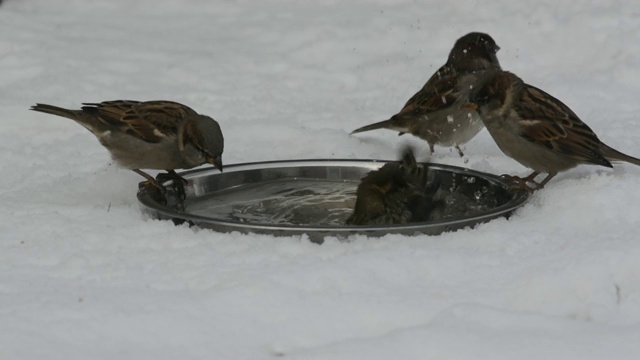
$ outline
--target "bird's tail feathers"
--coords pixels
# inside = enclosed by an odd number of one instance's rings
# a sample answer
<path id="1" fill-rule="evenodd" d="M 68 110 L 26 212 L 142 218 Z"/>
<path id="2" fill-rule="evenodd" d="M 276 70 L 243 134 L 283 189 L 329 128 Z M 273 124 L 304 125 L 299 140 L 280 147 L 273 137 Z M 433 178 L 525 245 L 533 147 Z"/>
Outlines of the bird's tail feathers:
<path id="1" fill-rule="evenodd" d="M 38 103 L 30 108 L 30 110 L 46 113 L 68 118 L 74 120 L 78 120 L 77 112 L 73 110 L 63 108 L 51 105 L 45 104 L 40 104 Z"/>
<path id="2" fill-rule="evenodd" d="M 353 134 L 379 129 L 387 129 L 397 131 L 404 133 L 409 132 L 409 128 L 405 125 L 399 122 L 395 116 L 390 119 L 386 120 L 375 123 L 361 127 L 351 132 Z"/>
<path id="3" fill-rule="evenodd" d="M 640 159 L 627 155 L 604 144 L 601 147 L 602 153 L 607 160 L 612 161 L 621 161 L 629 163 L 640 166 Z"/>

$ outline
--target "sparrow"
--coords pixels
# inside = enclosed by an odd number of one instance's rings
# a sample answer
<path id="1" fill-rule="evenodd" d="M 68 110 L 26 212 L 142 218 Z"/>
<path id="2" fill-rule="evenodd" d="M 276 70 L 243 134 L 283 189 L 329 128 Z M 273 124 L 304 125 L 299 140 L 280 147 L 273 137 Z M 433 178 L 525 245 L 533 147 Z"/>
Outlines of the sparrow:
<path id="1" fill-rule="evenodd" d="M 464 155 L 459 146 L 471 140 L 484 126 L 475 111 L 471 111 L 461 107 L 468 103 L 469 92 L 482 85 L 485 80 L 494 72 L 501 70 L 496 54 L 500 48 L 488 34 L 473 32 L 458 39 L 450 52 L 446 63 L 435 72 L 418 92 L 410 98 L 400 111 L 389 119 L 359 128 L 350 133 L 353 134 L 382 128 L 399 131 L 401 135 L 409 133 L 426 141 L 432 154 L 436 145 L 448 147 L 454 146 L 461 157 Z"/>
<path id="2" fill-rule="evenodd" d="M 66 117 L 83 126 L 97 137 L 100 142 L 110 153 L 113 159 L 118 165 L 131 170 L 144 177 L 147 181 L 140 183 L 140 188 L 151 184 L 165 193 L 160 181 L 172 180 L 180 198 L 184 198 L 184 185 L 187 181 L 176 173 L 174 169 L 188 169 L 208 163 L 222 171 L 223 136 L 219 124 L 212 118 L 198 113 L 185 105 L 170 101 L 149 101 L 143 102 L 128 100 L 117 100 L 97 103 L 85 103 L 78 111 L 45 104 L 36 104 L 30 110 Z M 139 169 L 167 170 L 167 174 L 159 174 L 157 179 Z"/>
<path id="3" fill-rule="evenodd" d="M 362 180 L 356 191 L 357 196 L 354 210 L 352 214 L 346 221 L 346 225 L 368 225 L 401 224 L 413 222 L 423 222 L 429 220 L 431 212 L 438 202 L 433 198 L 440 185 L 440 178 L 436 176 L 429 184 L 428 179 L 428 166 L 416 163 L 412 150 L 406 150 L 401 162 L 391 162 L 386 164 L 379 169 L 368 173 Z"/>
<path id="4" fill-rule="evenodd" d="M 603 143 L 593 131 L 567 106 L 559 100 L 542 90 L 527 84 L 515 74 L 506 71 L 498 73 L 489 81 L 470 99 L 469 109 L 477 109 L 485 126 L 503 153 L 534 171 L 527 177 L 506 176 L 516 182 L 516 187 L 529 191 L 541 189 L 558 173 L 583 164 L 597 165 L 612 168 L 611 162 L 622 161 L 640 166 L 640 159 L 622 153 Z M 541 173 L 547 173 L 546 177 L 539 182 L 535 182 L 535 178 Z"/>

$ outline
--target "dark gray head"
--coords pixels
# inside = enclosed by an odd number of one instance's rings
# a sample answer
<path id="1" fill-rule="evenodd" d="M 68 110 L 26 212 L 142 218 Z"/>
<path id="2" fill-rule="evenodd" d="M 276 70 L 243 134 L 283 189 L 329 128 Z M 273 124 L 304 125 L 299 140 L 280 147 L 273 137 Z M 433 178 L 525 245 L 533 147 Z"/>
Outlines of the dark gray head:
<path id="1" fill-rule="evenodd" d="M 477 32 L 472 32 L 458 39 L 450 53 L 448 59 L 447 64 L 453 66 L 456 70 L 463 71 L 469 71 L 489 69 L 500 69 L 500 67 L 496 54 L 500 48 L 488 34 Z"/>
<path id="2" fill-rule="evenodd" d="M 491 112 L 499 109 L 503 107 L 507 101 L 509 93 L 515 94 L 520 89 L 524 87 L 524 81 L 514 74 L 506 71 L 500 71 L 490 78 L 486 83 L 470 94 L 470 109 L 476 108 L 480 114 Z"/>
<path id="3" fill-rule="evenodd" d="M 221 156 L 223 152 L 224 145 L 224 141 L 221 129 L 217 121 L 205 115 L 198 115 L 193 120 L 193 125 L 187 129 L 187 134 L 194 139 L 192 143 L 201 154 L 207 162 L 213 165 L 221 171 L 223 167 Z"/>

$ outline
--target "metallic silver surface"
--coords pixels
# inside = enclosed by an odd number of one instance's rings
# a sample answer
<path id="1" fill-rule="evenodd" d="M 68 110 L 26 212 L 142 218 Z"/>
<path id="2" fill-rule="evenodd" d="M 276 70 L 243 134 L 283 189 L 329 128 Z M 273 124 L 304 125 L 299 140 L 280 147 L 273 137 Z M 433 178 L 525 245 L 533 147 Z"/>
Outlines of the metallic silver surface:
<path id="1" fill-rule="evenodd" d="M 233 232 L 254 233 L 284 236 L 307 234 L 312 241 L 321 243 L 326 235 L 343 238 L 356 234 L 372 236 L 382 236 L 388 234 L 403 234 L 407 235 L 422 234 L 433 235 L 468 227 L 510 214 L 527 201 L 528 193 L 510 191 L 508 183 L 497 176 L 457 167 L 430 163 L 430 170 L 442 179 L 441 189 L 450 207 L 459 213 L 449 213 L 427 222 L 379 226 L 353 226 L 329 224 L 299 223 L 267 223 L 260 221 L 235 220 L 231 217 L 207 213 L 205 204 L 229 193 L 242 194 L 247 189 L 268 188 L 277 183 L 318 182 L 334 184 L 337 188 L 346 187 L 352 195 L 352 203 L 355 199 L 355 190 L 362 177 L 384 165 L 387 161 L 367 160 L 345 160 L 323 159 L 319 160 L 298 160 L 249 163 L 225 166 L 223 174 L 212 168 L 199 169 L 180 173 L 190 182 L 186 187 L 185 211 L 178 210 L 175 192 L 168 188 L 165 205 L 153 192 L 154 188 L 144 188 L 137 192 L 142 211 L 154 218 L 172 220 L 176 223 L 187 223 L 221 232 Z M 489 206 L 483 205 L 482 210 L 475 213 L 466 211 L 467 204 L 483 198 Z M 462 209 L 455 204 L 462 201 Z"/>

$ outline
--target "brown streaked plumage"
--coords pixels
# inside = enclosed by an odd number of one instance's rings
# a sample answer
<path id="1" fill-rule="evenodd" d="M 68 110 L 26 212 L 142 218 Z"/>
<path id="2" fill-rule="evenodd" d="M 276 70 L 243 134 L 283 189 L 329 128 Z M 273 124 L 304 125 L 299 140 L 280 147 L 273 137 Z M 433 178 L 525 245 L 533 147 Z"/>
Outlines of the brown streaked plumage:
<path id="1" fill-rule="evenodd" d="M 175 173 L 174 169 L 187 169 L 209 163 L 222 170 L 223 136 L 219 125 L 214 119 L 197 113 L 187 106 L 171 101 L 149 101 L 143 102 L 127 100 L 117 100 L 97 103 L 84 103 L 80 110 L 72 110 L 45 104 L 36 104 L 31 110 L 69 118 L 84 127 L 96 136 L 100 142 L 110 153 L 114 161 L 121 166 L 130 169 L 144 177 L 155 186 L 160 186 L 157 181 L 140 169 L 167 170 L 169 179 L 174 181 L 174 185 L 183 190 L 181 186 L 184 180 Z"/>
<path id="2" fill-rule="evenodd" d="M 426 83 L 417 93 L 410 98 L 400 112 L 389 119 L 356 129 L 351 134 L 384 128 L 414 135 L 426 141 L 432 154 L 436 145 L 449 147 L 454 146 L 462 157 L 463 154 L 458 145 L 464 144 L 473 138 L 483 127 L 482 122 L 474 111 L 462 107 L 468 100 L 470 91 L 482 85 L 485 80 L 494 72 L 501 69 L 496 54 L 500 48 L 488 34 L 474 32 L 466 35 L 457 40 L 448 57 L 447 61 Z"/>
<path id="3" fill-rule="evenodd" d="M 347 219 L 346 224 L 351 225 L 368 225 L 401 224 L 412 222 L 421 222 L 429 220 L 431 212 L 438 202 L 433 199 L 441 181 L 437 176 L 428 184 L 428 169 L 425 165 L 417 164 L 411 150 L 407 150 L 400 162 L 391 162 L 386 164 L 379 169 L 368 173 L 362 180 L 356 191 L 357 198 L 354 210 L 351 216 Z"/>
<path id="4" fill-rule="evenodd" d="M 640 159 L 624 154 L 603 143 L 598 137 L 572 110 L 559 100 L 540 89 L 525 83 L 515 74 L 504 71 L 496 74 L 471 100 L 469 108 L 477 108 L 484 124 L 498 146 L 503 152 L 523 165 L 535 171 L 526 178 L 510 177 L 526 190 L 540 189 L 559 172 L 567 170 L 581 164 L 588 164 L 612 167 L 611 161 L 623 161 L 640 166 Z M 534 179 L 540 173 L 549 174 L 538 184 Z"/>

